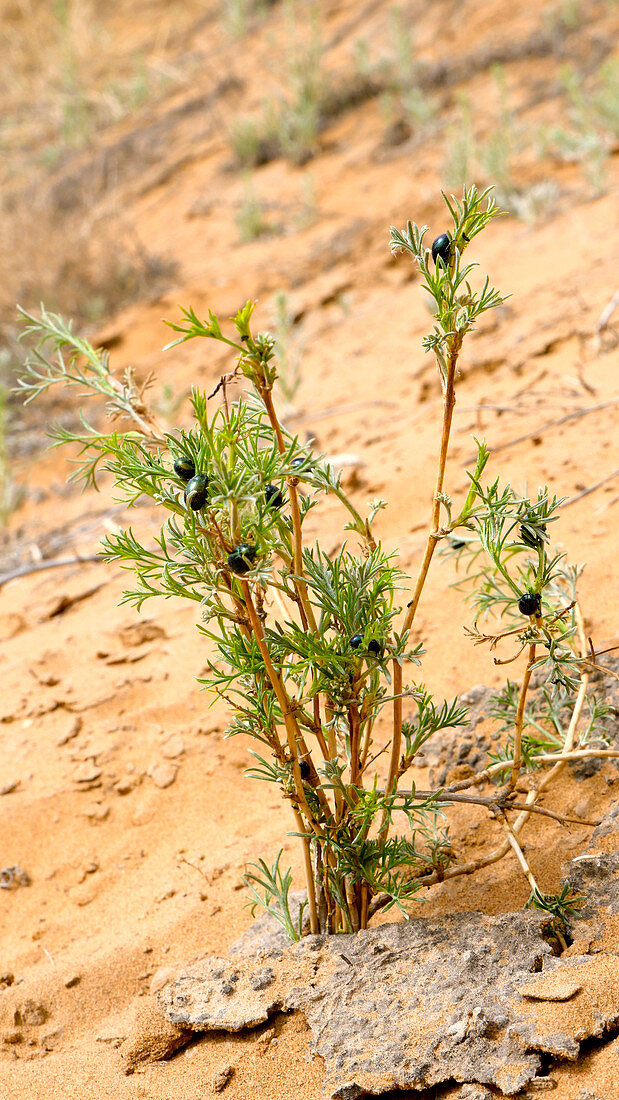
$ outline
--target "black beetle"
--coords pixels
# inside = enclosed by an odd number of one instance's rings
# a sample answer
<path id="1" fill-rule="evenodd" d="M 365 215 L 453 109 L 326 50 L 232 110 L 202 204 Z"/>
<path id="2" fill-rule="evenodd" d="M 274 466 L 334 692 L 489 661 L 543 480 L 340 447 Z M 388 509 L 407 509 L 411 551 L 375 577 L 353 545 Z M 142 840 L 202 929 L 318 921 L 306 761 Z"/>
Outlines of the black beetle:
<path id="1" fill-rule="evenodd" d="M 197 511 L 204 507 L 207 499 L 208 491 L 208 477 L 204 474 L 196 474 L 187 484 L 184 494 L 184 500 L 186 505 L 193 511 Z"/>
<path id="2" fill-rule="evenodd" d="M 367 645 L 367 652 L 373 656 L 380 657 L 383 652 L 383 648 L 379 642 L 375 639 L 370 639 Z M 350 647 L 354 649 L 358 649 L 362 646 L 364 639 L 364 635 L 360 633 L 352 636 L 349 640 Z"/>
<path id="3" fill-rule="evenodd" d="M 306 780 L 310 777 L 311 771 L 310 765 L 307 760 L 303 759 L 299 761 L 299 767 L 301 778 L 302 780 Z"/>
<path id="4" fill-rule="evenodd" d="M 239 575 L 245 575 L 252 567 L 256 557 L 256 549 L 253 545 L 246 543 L 241 543 L 228 555 L 227 561 L 229 568 L 235 573 Z"/>
<path id="5" fill-rule="evenodd" d="M 189 456 L 181 455 L 175 460 L 173 468 L 176 475 L 183 481 L 188 482 L 195 476 L 195 465 L 193 461 Z"/>
<path id="6" fill-rule="evenodd" d="M 521 613 L 526 616 L 530 616 L 538 614 L 541 609 L 541 597 L 539 593 L 531 591 L 523 594 L 518 601 L 518 608 Z"/>
<path id="7" fill-rule="evenodd" d="M 278 509 L 284 504 L 284 498 L 282 492 L 275 484 L 266 484 L 264 492 L 267 506 Z"/>
<path id="8" fill-rule="evenodd" d="M 462 549 L 466 547 L 466 541 L 463 539 L 455 537 L 452 535 L 447 535 L 447 541 L 450 548 L 454 550 L 458 550 Z"/>
<path id="9" fill-rule="evenodd" d="M 434 263 L 436 264 L 439 258 L 446 267 L 451 258 L 452 246 L 452 242 L 448 233 L 444 233 L 435 238 L 432 244 L 431 252 Z"/>
<path id="10" fill-rule="evenodd" d="M 300 455 L 292 459 L 290 464 L 292 468 L 297 469 L 301 468 L 307 464 L 308 460 L 306 456 Z"/>

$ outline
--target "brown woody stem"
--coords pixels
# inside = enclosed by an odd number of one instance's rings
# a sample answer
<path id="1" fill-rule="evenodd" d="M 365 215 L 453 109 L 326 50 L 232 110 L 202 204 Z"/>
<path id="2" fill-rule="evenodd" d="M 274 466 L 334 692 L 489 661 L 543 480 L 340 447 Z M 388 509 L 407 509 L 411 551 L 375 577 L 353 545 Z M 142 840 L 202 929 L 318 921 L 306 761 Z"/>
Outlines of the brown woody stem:
<path id="1" fill-rule="evenodd" d="M 276 697 L 283 715 L 292 765 L 297 801 L 302 808 L 308 824 L 313 831 L 317 831 L 305 794 L 299 766 L 298 747 L 303 738 L 292 709 L 291 704 L 281 680 L 272 662 L 264 634 L 262 623 L 257 613 L 247 581 L 241 579 L 240 582 L 252 629 Z M 316 934 L 319 929 L 309 843 L 304 837 L 303 844 L 311 932 Z M 295 806 L 293 808 L 301 824 L 299 831 L 304 832 L 299 811 Z"/>
<path id="2" fill-rule="evenodd" d="M 443 490 L 450 434 L 455 404 L 455 377 L 457 361 L 462 342 L 462 336 L 455 336 L 450 352 L 444 398 L 443 421 L 433 504 L 431 518 L 431 530 L 428 536 L 424 557 L 418 576 L 413 597 L 409 604 L 403 627 L 402 633 L 409 631 L 412 625 L 437 543 L 441 536 L 439 531 L 440 509 L 441 505 L 440 496 Z M 390 793 L 396 788 L 401 750 L 402 724 L 403 711 L 402 704 L 402 666 L 394 659 L 393 666 L 393 732 L 389 773 L 386 789 Z M 389 830 L 389 823 L 387 814 L 384 810 L 378 835 L 386 840 Z"/>
<path id="3" fill-rule="evenodd" d="M 317 626 L 312 606 L 309 600 L 306 583 L 303 574 L 302 545 L 302 531 L 297 489 L 297 482 L 295 477 L 288 477 L 287 482 L 290 499 L 291 514 L 293 530 L 293 562 L 295 574 L 293 578 L 293 583 L 298 597 L 300 610 L 304 628 L 317 632 Z M 261 388 L 259 391 L 276 438 L 279 453 L 284 455 L 286 448 L 283 433 L 273 404 L 271 390 Z"/>
<path id="4" fill-rule="evenodd" d="M 429 534 L 424 557 L 419 573 L 413 597 L 409 604 L 403 627 L 403 632 L 409 630 L 414 620 L 421 595 L 437 543 L 441 536 L 439 526 L 441 501 L 439 497 L 443 489 L 450 434 L 455 404 L 455 379 L 456 367 L 462 341 L 460 336 L 454 340 L 449 359 L 447 376 L 445 387 L 443 420 L 440 449 L 431 519 L 431 530 Z"/>
<path id="5" fill-rule="evenodd" d="M 531 678 L 532 667 L 535 662 L 536 644 L 532 643 L 529 647 L 527 666 L 522 681 L 515 721 L 514 736 L 513 762 L 509 780 L 506 789 L 509 793 L 514 790 L 519 776 L 522 764 L 522 733 L 526 700 L 528 690 Z"/>

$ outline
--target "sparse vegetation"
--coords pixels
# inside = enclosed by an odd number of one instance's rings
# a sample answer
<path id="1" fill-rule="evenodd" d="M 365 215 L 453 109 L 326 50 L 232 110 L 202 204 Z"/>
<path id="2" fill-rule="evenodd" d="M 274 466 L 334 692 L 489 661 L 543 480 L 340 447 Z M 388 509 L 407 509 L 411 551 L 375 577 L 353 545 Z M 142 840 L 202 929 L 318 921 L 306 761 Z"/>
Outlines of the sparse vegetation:
<path id="1" fill-rule="evenodd" d="M 487 179 L 492 180 L 502 197 L 514 189 L 514 162 L 522 151 L 524 138 L 514 113 L 510 106 L 504 71 L 501 66 L 495 65 L 492 70 L 492 74 L 498 97 L 499 105 L 495 125 L 486 141 L 478 149 L 478 158 Z"/>
<path id="2" fill-rule="evenodd" d="M 567 66 L 562 69 L 560 76 L 568 111 L 568 125 L 548 128 L 541 134 L 541 147 L 544 152 L 569 162 L 579 163 L 588 186 L 596 196 L 604 190 L 607 164 L 613 142 L 619 135 L 619 64 L 611 58 L 601 69 L 598 75 L 597 87 L 591 93 L 586 90 L 582 79 L 573 67 Z"/>
<path id="3" fill-rule="evenodd" d="M 249 32 L 253 17 L 265 15 L 268 11 L 279 0 L 221 0 L 221 21 L 226 34 L 236 41 L 241 39 Z"/>
<path id="4" fill-rule="evenodd" d="M 516 183 L 517 165 L 530 140 L 509 105 L 503 71 L 500 66 L 494 66 L 493 75 L 499 97 L 499 112 L 492 129 L 484 141 L 475 140 L 472 105 L 463 93 L 458 96 L 459 118 L 448 128 L 446 141 L 447 149 L 444 176 L 449 186 L 461 186 L 472 172 L 480 174 L 493 186 L 502 209 L 531 224 L 541 216 L 547 216 L 557 205 L 560 191 L 554 181 L 545 180 L 522 187 Z"/>
<path id="5" fill-rule="evenodd" d="M 7 525 L 11 515 L 20 502 L 22 494 L 16 485 L 11 472 L 8 442 L 7 440 L 9 415 L 8 408 L 8 401 L 9 393 L 3 377 L 0 375 L 0 539 L 4 538 Z M 0 367 L 4 367 L 4 353 L 0 351 Z M 2 375 L 6 374 L 3 368 Z"/>
<path id="6" fill-rule="evenodd" d="M 457 112 L 455 121 L 447 128 L 445 140 L 446 158 L 443 173 L 443 177 L 448 187 L 457 190 L 461 190 L 472 173 L 474 152 L 474 139 L 472 121 L 472 108 L 468 97 L 463 93 L 458 93 L 456 97 Z"/>
<path id="7" fill-rule="evenodd" d="M 435 118 L 436 105 L 432 97 L 419 86 L 414 54 L 414 41 L 411 27 L 405 16 L 405 11 L 400 7 L 394 7 L 391 12 L 392 56 L 386 59 L 382 67 L 382 77 L 385 89 L 381 96 L 381 107 L 388 126 L 387 142 L 396 144 L 402 136 L 412 134 L 428 128 Z"/>
<path id="8" fill-rule="evenodd" d="M 458 118 L 447 130 L 444 178 L 449 186 L 460 187 L 471 173 L 478 174 L 493 185 L 502 207 L 526 222 L 532 222 L 556 209 L 560 196 L 559 188 L 553 180 L 544 179 L 521 186 L 517 181 L 518 169 L 526 155 L 536 146 L 538 156 L 549 156 L 580 164 L 589 189 L 594 195 L 601 194 L 605 185 L 605 172 L 610 152 L 619 130 L 619 93 L 618 66 L 613 58 L 601 66 L 594 91 L 586 91 L 582 79 L 573 67 L 565 66 L 560 73 L 563 96 L 567 104 L 567 123 L 544 128 L 541 133 L 519 120 L 510 105 L 503 69 L 495 65 L 492 70 L 499 98 L 499 109 L 491 131 L 482 141 L 474 132 L 472 105 L 464 94 L 457 96 Z"/>
<path id="9" fill-rule="evenodd" d="M 282 155 L 296 164 L 303 164 L 316 150 L 321 121 L 321 108 L 328 89 L 328 77 L 324 67 L 320 22 L 320 8 L 314 1 L 308 5 L 308 24 L 301 29 L 294 0 L 286 0 L 284 7 L 287 26 L 287 43 L 285 51 L 284 69 L 287 94 L 275 109 L 274 125 Z"/>
<path id="10" fill-rule="evenodd" d="M 278 363 L 278 368 L 276 382 L 278 388 L 286 402 L 292 403 L 301 383 L 301 365 L 299 351 L 292 343 L 292 333 L 293 325 L 287 296 L 282 290 L 275 295 L 274 303 L 275 309 L 275 351 Z"/>
<path id="11" fill-rule="evenodd" d="M 279 155 L 298 165 L 305 163 L 317 150 L 318 137 L 328 96 L 328 77 L 324 68 L 318 4 L 312 3 L 309 7 L 307 18 L 301 27 L 295 0 L 286 0 L 284 7 L 286 27 L 286 45 L 281 54 L 281 73 L 285 91 L 276 99 L 267 99 L 259 118 L 240 118 L 231 127 L 230 140 L 240 166 L 253 167 Z"/>
<path id="12" fill-rule="evenodd" d="M 89 142 L 95 131 L 116 121 L 137 110 L 147 102 L 161 97 L 173 83 L 178 83 L 179 75 L 170 67 L 163 67 L 136 54 L 123 74 L 99 72 L 93 79 L 92 57 L 98 54 L 102 28 L 84 4 L 72 4 L 65 0 L 54 0 L 51 9 L 53 20 L 51 48 L 58 50 L 58 73 L 53 73 L 45 66 L 50 84 L 48 90 L 50 116 L 58 133 L 41 155 L 43 161 L 51 166 L 68 150 L 79 149 Z"/>
<path id="13" fill-rule="evenodd" d="M 544 13 L 544 23 L 554 42 L 559 46 L 566 35 L 576 31 L 582 22 L 583 16 L 580 0 L 561 0 L 560 4 Z"/>
<path id="14" fill-rule="evenodd" d="M 256 6 L 254 0 L 224 0 L 221 4 L 221 19 L 224 30 L 233 40 L 238 40 L 246 34 L 248 29 L 248 21 Z"/>
<path id="15" fill-rule="evenodd" d="M 260 119 L 247 116 L 232 119 L 229 130 L 229 139 L 237 162 L 243 169 L 248 169 L 258 166 L 270 157 L 269 140 L 261 128 Z"/>
<path id="16" fill-rule="evenodd" d="M 250 175 L 246 177 L 244 183 L 244 196 L 236 215 L 236 221 L 239 232 L 241 243 L 249 243 L 269 233 L 272 229 L 265 217 L 265 205 L 256 195 Z"/>

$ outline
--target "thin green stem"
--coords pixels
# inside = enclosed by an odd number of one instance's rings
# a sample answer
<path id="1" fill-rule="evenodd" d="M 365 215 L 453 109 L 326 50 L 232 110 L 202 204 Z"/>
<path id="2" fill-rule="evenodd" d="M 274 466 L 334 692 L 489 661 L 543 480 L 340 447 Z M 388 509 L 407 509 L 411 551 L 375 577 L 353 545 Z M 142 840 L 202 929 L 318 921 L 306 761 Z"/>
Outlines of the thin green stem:
<path id="1" fill-rule="evenodd" d="M 372 551 L 376 549 L 376 543 L 373 536 L 369 522 L 364 520 L 340 486 L 330 488 L 330 492 L 337 497 L 347 510 L 349 511 L 355 522 L 355 529 L 367 543 L 370 550 Z"/>

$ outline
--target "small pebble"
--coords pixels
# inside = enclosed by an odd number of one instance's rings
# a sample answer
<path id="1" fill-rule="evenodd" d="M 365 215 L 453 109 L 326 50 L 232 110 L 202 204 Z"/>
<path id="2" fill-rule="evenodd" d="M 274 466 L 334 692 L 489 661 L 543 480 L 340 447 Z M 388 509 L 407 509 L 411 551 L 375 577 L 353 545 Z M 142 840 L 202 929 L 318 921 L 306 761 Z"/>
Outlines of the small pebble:
<path id="1" fill-rule="evenodd" d="M 103 804 L 95 803 L 83 811 L 83 815 L 93 821 L 103 821 L 109 816 L 109 806 Z"/>
<path id="2" fill-rule="evenodd" d="M 99 893 L 99 887 L 96 880 L 90 879 L 77 885 L 70 893 L 71 900 L 79 907 L 85 907 L 93 902 Z"/>
<path id="3" fill-rule="evenodd" d="M 221 1069 L 218 1073 L 214 1075 L 211 1081 L 211 1088 L 213 1092 L 220 1092 L 224 1090 L 234 1075 L 235 1071 L 233 1065 L 229 1064 Z"/>
<path id="4" fill-rule="evenodd" d="M 131 819 L 133 825 L 140 826 L 147 824 L 153 819 L 157 811 L 155 806 L 151 804 L 142 804 L 144 805 L 139 805 L 133 813 Z"/>
<path id="5" fill-rule="evenodd" d="M 137 784 L 135 778 L 126 776 L 118 780 L 114 786 L 115 791 L 120 795 L 127 795 L 133 790 L 134 790 Z"/>
<path id="6" fill-rule="evenodd" d="M 492 1094 L 484 1087 L 475 1083 L 471 1083 L 463 1085 L 458 1095 L 458 1100 L 492 1100 Z"/>
<path id="7" fill-rule="evenodd" d="M 169 889 L 156 897 L 156 902 L 160 903 L 166 900 L 168 900 L 175 896 L 177 892 L 175 888 L 169 888 Z M 169 950 L 169 948 L 166 949 Z"/>
<path id="8" fill-rule="evenodd" d="M 154 784 L 159 788 L 164 789 L 171 785 L 175 780 L 178 771 L 178 767 L 171 763 L 161 763 L 152 765 L 148 773 Z"/>
<path id="9" fill-rule="evenodd" d="M 41 1026 L 48 1018 L 49 1012 L 46 1006 L 41 1002 L 37 1002 L 31 999 L 27 999 L 18 1007 L 14 1010 L 14 1024 L 18 1027 L 22 1025 L 33 1027 Z"/>
<path id="10" fill-rule="evenodd" d="M 100 768 L 91 761 L 87 761 L 78 767 L 74 775 L 75 781 L 80 784 L 89 784 L 94 782 L 100 778 L 102 774 L 102 769 Z"/>
<path id="11" fill-rule="evenodd" d="M 64 1028 L 58 1028 L 53 1031 L 41 1036 L 40 1043 L 42 1048 L 47 1052 L 54 1050 L 58 1045 L 64 1034 Z"/>
<path id="12" fill-rule="evenodd" d="M 560 1002 L 568 1001 L 583 988 L 579 983 L 565 979 L 564 981 L 556 980 L 554 976 L 519 988 L 518 992 L 525 998 L 537 1001 Z"/>
<path id="13" fill-rule="evenodd" d="M 63 746 L 69 742 L 79 734 L 83 726 L 83 719 L 79 716 L 74 716 L 69 722 L 65 729 L 61 732 L 56 741 L 56 745 L 59 747 Z"/>
<path id="14" fill-rule="evenodd" d="M 174 759 L 184 754 L 185 748 L 182 736 L 179 734 L 173 734 L 167 739 L 161 747 L 161 754 L 167 759 Z"/>
<path id="15" fill-rule="evenodd" d="M 258 991 L 268 987 L 273 982 L 275 977 L 274 972 L 271 967 L 266 967 L 250 975 L 249 984 L 253 990 Z"/>
<path id="16" fill-rule="evenodd" d="M 154 994 L 158 992 L 175 977 L 176 971 L 169 967 L 161 967 L 153 974 L 150 984 L 150 992 Z"/>
<path id="17" fill-rule="evenodd" d="M 20 785 L 21 781 L 18 777 L 14 777 L 4 783 L 0 788 L 0 796 L 6 795 L 11 793 L 17 789 Z"/>
<path id="18" fill-rule="evenodd" d="M 4 1043 L 9 1044 L 16 1045 L 22 1043 L 24 1038 L 22 1033 L 16 1030 L 12 1030 L 4 1033 L 2 1037 Z"/>
<path id="19" fill-rule="evenodd" d="M 27 886 L 31 885 L 31 878 L 27 871 L 17 865 L 0 869 L 0 889 L 10 889 L 21 886 Z"/>

